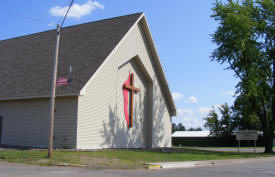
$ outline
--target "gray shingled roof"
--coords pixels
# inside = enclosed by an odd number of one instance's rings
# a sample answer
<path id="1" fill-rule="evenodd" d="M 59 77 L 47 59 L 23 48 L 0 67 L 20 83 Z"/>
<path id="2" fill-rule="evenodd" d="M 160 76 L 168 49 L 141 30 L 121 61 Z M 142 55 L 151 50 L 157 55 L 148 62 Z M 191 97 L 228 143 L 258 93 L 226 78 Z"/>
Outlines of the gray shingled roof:
<path id="1" fill-rule="evenodd" d="M 57 88 L 57 95 L 67 95 L 78 94 L 81 89 L 92 76 L 114 48 L 143 13 L 138 13 L 131 15 L 113 18 L 84 24 L 63 28 L 61 32 L 59 61 L 58 66 L 58 77 L 71 77 L 72 81 L 69 86 Z M 37 97 L 50 95 L 51 79 L 54 51 L 56 36 L 56 30 L 52 30 L 11 39 L 0 41 L 0 99 L 4 99 L 26 97 Z M 72 73 L 70 76 L 69 69 L 72 65 Z"/>

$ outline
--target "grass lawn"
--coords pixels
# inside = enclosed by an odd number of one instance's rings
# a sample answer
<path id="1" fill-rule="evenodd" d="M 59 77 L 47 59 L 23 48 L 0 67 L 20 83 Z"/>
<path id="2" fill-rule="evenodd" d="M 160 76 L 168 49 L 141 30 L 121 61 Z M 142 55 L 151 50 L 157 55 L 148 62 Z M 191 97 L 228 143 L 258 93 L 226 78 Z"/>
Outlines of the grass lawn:
<path id="1" fill-rule="evenodd" d="M 77 152 L 73 151 L 53 151 L 53 159 L 47 159 L 47 150 L 0 150 L 0 161 L 5 161 L 10 162 L 31 164 L 44 165 L 58 165 L 59 163 L 80 164 L 85 165 L 89 168 L 100 169 L 132 169 L 145 168 L 147 163 L 154 162 L 161 162 L 184 161 L 213 160 L 223 159 L 246 158 L 265 157 L 272 156 L 271 154 L 253 153 L 220 152 L 201 150 L 194 149 L 188 148 L 183 148 L 184 152 L 156 152 L 141 150 L 110 150 L 88 151 L 81 151 Z"/>

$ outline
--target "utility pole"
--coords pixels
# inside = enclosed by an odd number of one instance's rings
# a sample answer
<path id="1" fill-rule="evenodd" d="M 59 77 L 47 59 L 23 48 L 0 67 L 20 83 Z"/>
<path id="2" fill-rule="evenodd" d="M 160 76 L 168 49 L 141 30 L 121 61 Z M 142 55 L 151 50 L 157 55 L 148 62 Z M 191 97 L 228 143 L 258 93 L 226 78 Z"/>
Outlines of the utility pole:
<path id="1" fill-rule="evenodd" d="M 50 102 L 50 107 L 49 118 L 50 122 L 49 135 L 48 156 L 48 158 L 51 158 L 52 156 L 53 140 L 54 122 L 55 101 L 56 94 L 55 96 L 56 90 L 56 84 L 57 72 L 58 60 L 59 48 L 60 32 L 65 20 L 70 9 L 72 5 L 74 0 L 71 0 L 70 4 L 65 15 L 61 24 L 62 25 L 57 24 L 57 33 L 56 44 L 55 53 L 53 70 L 52 79 L 52 84 Z"/>
<path id="2" fill-rule="evenodd" d="M 50 97 L 50 118 L 49 116 L 50 122 L 50 130 L 49 139 L 48 154 L 48 158 L 51 158 L 52 156 L 53 137 L 54 123 L 54 117 L 55 101 L 56 83 L 57 74 L 58 58 L 59 51 L 59 47 L 60 31 L 61 29 L 59 24 L 57 24 L 57 33 L 56 44 L 55 51 L 54 64 L 52 78 L 51 99 Z"/>

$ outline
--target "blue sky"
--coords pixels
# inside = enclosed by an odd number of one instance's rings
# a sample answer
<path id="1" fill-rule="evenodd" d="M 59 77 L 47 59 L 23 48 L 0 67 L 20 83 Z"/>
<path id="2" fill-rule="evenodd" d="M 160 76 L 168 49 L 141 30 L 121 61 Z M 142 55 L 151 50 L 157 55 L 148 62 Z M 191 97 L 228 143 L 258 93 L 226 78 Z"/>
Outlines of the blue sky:
<path id="1" fill-rule="evenodd" d="M 75 0 L 75 5 L 65 22 L 64 26 L 74 25 L 97 20 L 139 12 L 144 12 L 150 27 L 170 88 L 173 93 L 178 111 L 178 116 L 172 119 L 176 123 L 182 122 L 187 128 L 203 126 L 203 121 L 202 117 L 206 116 L 210 108 L 227 102 L 231 105 L 234 100 L 233 95 L 237 81 L 234 77 L 232 71 L 224 70 L 226 66 L 210 61 L 210 55 L 216 46 L 212 43 L 210 34 L 213 34 L 218 24 L 210 16 L 212 13 L 211 9 L 215 0 L 175 0 L 171 1 L 147 0 L 132 1 L 120 0 L 113 1 L 107 0 Z M 1 5 L 0 10 L 0 19 L 2 23 L 0 33 L 0 40 L 6 39 L 51 29 L 54 29 L 56 24 L 60 18 L 59 15 L 63 13 L 63 8 L 68 4 L 69 0 L 49 0 L 45 1 L 29 0 L 22 1 L 14 0 L 4 0 Z M 40 22 L 24 18 L 21 16 L 31 17 L 39 20 Z"/>

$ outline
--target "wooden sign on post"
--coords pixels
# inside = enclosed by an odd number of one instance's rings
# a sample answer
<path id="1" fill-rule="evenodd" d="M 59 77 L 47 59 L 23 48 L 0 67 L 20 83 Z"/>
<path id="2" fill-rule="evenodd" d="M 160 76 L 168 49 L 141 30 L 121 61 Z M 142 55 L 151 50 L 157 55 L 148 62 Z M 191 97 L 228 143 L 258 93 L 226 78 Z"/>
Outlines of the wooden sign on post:
<path id="1" fill-rule="evenodd" d="M 253 140 L 254 142 L 254 152 L 256 152 L 256 141 L 258 138 L 257 130 L 245 130 L 237 132 L 236 137 L 237 142 L 238 140 L 238 151 L 239 153 L 240 145 L 240 141 L 243 140 Z"/>

